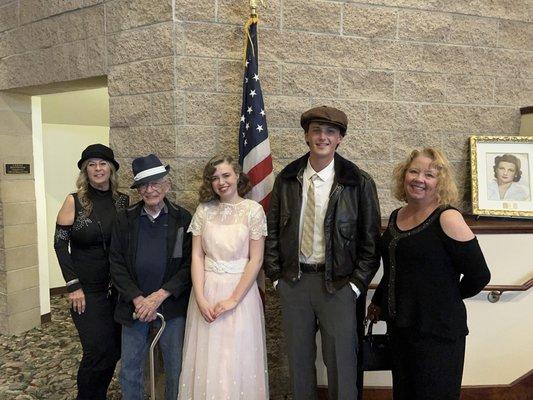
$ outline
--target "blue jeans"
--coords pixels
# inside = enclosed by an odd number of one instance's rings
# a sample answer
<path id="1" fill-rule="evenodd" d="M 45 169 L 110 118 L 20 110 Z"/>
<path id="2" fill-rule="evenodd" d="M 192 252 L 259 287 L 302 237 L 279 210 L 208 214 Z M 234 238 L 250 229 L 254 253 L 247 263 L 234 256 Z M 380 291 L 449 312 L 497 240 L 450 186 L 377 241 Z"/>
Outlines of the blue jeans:
<path id="1" fill-rule="evenodd" d="M 144 366 L 148 354 L 149 344 L 148 340 L 150 324 L 136 321 L 130 326 L 122 326 L 122 356 L 120 378 L 123 400 L 144 400 Z M 182 353 L 185 323 L 185 317 L 178 317 L 168 321 L 158 344 L 162 352 L 165 374 L 165 400 L 176 400 L 178 392 L 179 376 L 181 371 Z M 151 323 L 158 329 L 160 325 L 159 319 Z"/>

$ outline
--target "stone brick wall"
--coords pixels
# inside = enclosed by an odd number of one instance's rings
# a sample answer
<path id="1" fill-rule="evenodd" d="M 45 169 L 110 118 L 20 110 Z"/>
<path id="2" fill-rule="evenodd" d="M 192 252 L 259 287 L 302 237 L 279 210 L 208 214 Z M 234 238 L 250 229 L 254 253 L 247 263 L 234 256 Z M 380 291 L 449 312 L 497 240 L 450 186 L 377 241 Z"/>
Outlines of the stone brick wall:
<path id="1" fill-rule="evenodd" d="M 350 119 L 349 133 L 339 151 L 354 160 L 374 176 L 378 185 L 383 214 L 387 215 L 398 204 L 390 198 L 388 187 L 392 168 L 414 146 L 434 145 L 444 149 L 456 167 L 464 201 L 463 207 L 468 208 L 468 137 L 473 134 L 516 134 L 519 126 L 518 108 L 532 102 L 532 29 L 527 2 L 494 2 L 490 5 L 470 1 L 436 7 L 431 1 L 317 1 L 276 0 L 268 2 L 268 9 L 260 12 L 260 68 L 276 171 L 306 150 L 298 120 L 302 110 L 315 105 L 333 104 L 346 111 Z M 247 10 L 246 1 L 219 0 L 198 2 L 180 1 L 175 2 L 174 42 L 175 99 L 175 136 L 169 136 L 176 144 L 174 157 L 161 135 L 162 128 L 140 130 L 167 149 L 162 152 L 176 168 L 175 183 L 178 199 L 190 208 L 194 206 L 201 164 L 215 152 L 226 151 L 235 152 L 241 84 L 242 26 Z M 160 90 L 130 85 L 121 95 L 127 95 L 125 102 L 148 91 Z M 130 53 L 150 56 L 152 49 L 141 38 Z M 167 69 L 165 57 L 170 53 L 161 52 L 156 84 L 163 84 L 164 77 L 158 76 Z M 129 144 L 141 150 L 156 147 L 140 140 Z M 137 102 L 131 110 L 134 114 L 148 112 L 146 105 L 139 111 Z M 132 69 L 132 77 L 148 65 Z M 137 125 L 149 124 L 148 117 Z M 121 127 L 119 137 L 126 135 Z"/>
<path id="2" fill-rule="evenodd" d="M 38 276 L 35 198 L 33 168 L 30 103 L 28 97 L 15 94 L 0 94 L 0 157 L 2 164 L 0 175 L 0 333 L 19 333 L 40 324 L 39 284 Z M 18 175 L 6 174 L 4 163 L 15 164 L 30 164 L 31 173 Z"/>
<path id="3" fill-rule="evenodd" d="M 330 103 L 346 111 L 350 120 L 349 132 L 339 151 L 359 164 L 376 178 L 384 216 L 397 205 L 388 194 L 391 167 L 415 146 L 435 145 L 444 149 L 457 168 L 458 178 L 468 207 L 468 177 L 467 138 L 473 134 L 516 134 L 519 126 L 518 107 L 531 104 L 533 96 L 531 11 L 527 1 L 509 1 L 436 3 L 432 1 L 394 0 L 330 1 L 307 0 L 269 0 L 267 9 L 260 9 L 260 69 L 276 171 L 306 150 L 298 122 L 301 111 L 315 105 Z M 67 2 L 11 1 L 0 1 L 0 89 L 10 89 L 107 75 L 110 98 L 111 142 L 122 161 L 129 162 L 133 157 L 153 151 L 172 164 L 175 196 L 190 209 L 194 209 L 202 164 L 217 151 L 235 153 L 242 73 L 242 26 L 248 12 L 247 0 L 192 1 L 188 0 L 80 0 Z M 131 177 L 123 174 L 125 187 Z"/>
<path id="4" fill-rule="evenodd" d="M 8 332 L 7 309 L 7 281 L 5 261 L 4 231 L 3 222 L 3 209 L 1 201 L 0 204 L 0 332 Z M 1 190 L 0 195 L 1 197 Z"/>
<path id="5" fill-rule="evenodd" d="M 531 6 L 528 0 L 512 0 L 436 2 L 432 0 L 266 0 L 268 9 L 260 9 L 259 47 L 260 71 L 276 171 L 306 151 L 299 120 L 301 112 L 314 105 L 330 104 L 345 110 L 350 120 L 348 133 L 339 150 L 375 177 L 384 216 L 398 204 L 391 199 L 388 188 L 392 167 L 415 146 L 433 145 L 443 148 L 456 167 L 464 201 L 463 206 L 468 208 L 468 137 L 473 134 L 512 135 L 519 131 L 519 107 L 533 103 L 533 39 Z M 203 164 L 216 152 L 236 153 L 242 77 L 242 26 L 248 14 L 247 0 L 76 0 L 72 1 L 0 0 L 0 90 L 11 89 L 21 92 L 45 93 L 64 81 L 76 81 L 72 87 L 83 87 L 83 79 L 107 75 L 110 100 L 111 143 L 124 166 L 134 157 L 154 151 L 172 166 L 173 196 L 193 212 Z M 282 393 L 286 370 L 278 361 L 270 364 L 276 393 Z M 275 301 L 266 318 L 272 326 L 279 326 Z M 270 356 L 277 357 L 279 336 L 271 334 Z M 132 180 L 127 167 L 121 175 L 124 188 Z M 0 266 L 3 253 L 0 245 Z"/>

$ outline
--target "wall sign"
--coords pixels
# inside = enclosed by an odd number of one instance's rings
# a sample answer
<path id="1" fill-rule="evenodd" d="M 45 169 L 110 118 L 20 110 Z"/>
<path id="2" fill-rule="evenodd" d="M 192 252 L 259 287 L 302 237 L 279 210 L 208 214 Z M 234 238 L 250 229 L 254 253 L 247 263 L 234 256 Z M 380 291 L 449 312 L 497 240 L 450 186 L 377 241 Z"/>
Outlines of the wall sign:
<path id="1" fill-rule="evenodd" d="M 5 173 L 8 174 L 30 174 L 30 164 L 5 164 Z"/>

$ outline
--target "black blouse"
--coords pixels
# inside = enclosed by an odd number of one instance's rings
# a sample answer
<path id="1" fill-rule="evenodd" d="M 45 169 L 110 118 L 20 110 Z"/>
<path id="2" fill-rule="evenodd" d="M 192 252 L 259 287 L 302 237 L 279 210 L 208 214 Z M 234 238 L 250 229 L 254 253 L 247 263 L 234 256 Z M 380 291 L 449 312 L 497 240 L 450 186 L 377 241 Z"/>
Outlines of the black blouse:
<path id="1" fill-rule="evenodd" d="M 405 231 L 399 229 L 396 222 L 398 210 L 394 211 L 391 215 L 387 229 L 380 239 L 379 245 L 384 265 L 384 275 L 373 298 L 373 302 L 381 307 L 385 318 L 396 327 L 411 327 L 422 332 L 430 333 L 447 338 L 455 338 L 468 334 L 466 319 L 466 310 L 463 300 L 480 292 L 490 279 L 490 273 L 476 238 L 463 242 L 452 239 L 442 229 L 439 218 L 443 211 L 452 207 L 438 207 L 421 225 Z"/>
<path id="2" fill-rule="evenodd" d="M 120 193 L 117 199 L 113 198 L 111 191 L 103 191 L 90 187 L 88 195 L 93 205 L 92 214 L 86 216 L 77 194 L 73 193 L 75 204 L 75 218 L 72 226 L 57 226 L 54 246 L 69 292 L 82 288 L 86 292 L 107 291 L 110 282 L 108 253 L 112 227 L 117 215 L 117 209 L 126 207 L 130 201 L 127 195 Z M 67 250 L 70 245 L 70 252 Z"/>

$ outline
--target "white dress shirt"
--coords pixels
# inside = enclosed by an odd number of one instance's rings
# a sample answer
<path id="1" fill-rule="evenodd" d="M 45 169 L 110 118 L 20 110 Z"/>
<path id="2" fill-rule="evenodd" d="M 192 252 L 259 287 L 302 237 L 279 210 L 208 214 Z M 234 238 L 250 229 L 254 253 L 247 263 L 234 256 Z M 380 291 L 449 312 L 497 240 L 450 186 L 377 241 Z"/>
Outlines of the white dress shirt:
<path id="1" fill-rule="evenodd" d="M 300 211 L 299 228 L 299 246 L 300 248 L 303 226 L 304 214 L 307 203 L 307 195 L 310 184 L 314 184 L 315 202 L 315 213 L 313 237 L 313 253 L 308 258 L 299 251 L 299 261 L 303 263 L 314 264 L 321 264 L 325 262 L 324 220 L 329 200 L 329 197 L 334 180 L 334 159 L 325 168 L 318 172 L 313 169 L 309 161 L 304 171 L 302 180 L 303 185 L 302 190 L 302 206 Z M 314 181 L 309 178 L 316 174 Z"/>
<path id="2" fill-rule="evenodd" d="M 304 214 L 307 202 L 307 194 L 310 184 L 314 184 L 315 202 L 315 215 L 313 235 L 313 251 L 311 255 L 307 257 L 299 251 L 299 261 L 308 264 L 321 264 L 325 263 L 325 253 L 324 220 L 328 206 L 331 189 L 334 182 L 335 175 L 334 168 L 334 158 L 328 165 L 319 172 L 315 172 L 308 159 L 308 162 L 303 174 L 302 181 L 302 206 L 300 211 L 299 228 L 299 240 L 298 247 L 300 248 L 303 226 Z M 350 286 L 357 296 L 360 296 L 360 291 L 354 284 L 350 282 Z M 312 182 L 310 178 L 316 174 L 316 177 Z M 277 287 L 277 280 L 273 285 Z"/>

